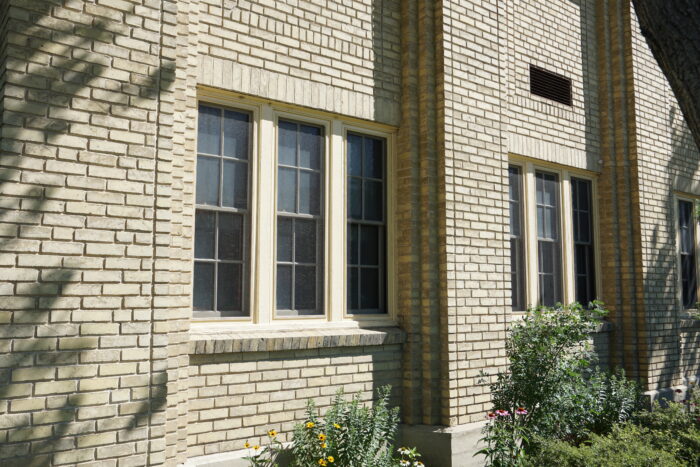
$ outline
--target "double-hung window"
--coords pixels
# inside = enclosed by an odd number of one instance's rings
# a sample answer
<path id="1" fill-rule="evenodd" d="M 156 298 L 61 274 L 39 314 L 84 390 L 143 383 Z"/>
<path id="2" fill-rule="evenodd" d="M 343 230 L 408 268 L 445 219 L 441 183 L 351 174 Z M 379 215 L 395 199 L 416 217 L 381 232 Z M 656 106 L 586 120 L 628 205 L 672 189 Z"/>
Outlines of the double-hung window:
<path id="1" fill-rule="evenodd" d="M 691 199 L 678 198 L 677 201 L 678 232 L 677 236 L 679 260 L 680 294 L 680 298 L 683 309 L 695 308 L 698 299 L 697 263 L 696 254 L 698 247 L 696 231 L 697 222 L 695 214 L 695 202 Z"/>
<path id="2" fill-rule="evenodd" d="M 233 105 L 219 95 L 200 103 L 198 119 L 194 244 L 193 305 L 194 319 L 225 318 L 245 324 L 284 326 L 295 323 L 360 321 L 384 325 L 391 323 L 391 208 L 390 188 L 392 128 L 361 124 L 307 111 L 295 111 L 265 103 L 241 102 Z"/>
<path id="3" fill-rule="evenodd" d="M 509 230 L 511 266 L 510 270 L 512 309 L 521 311 L 532 305 L 543 305 L 552 306 L 558 303 L 578 302 L 587 305 L 596 298 L 597 282 L 594 219 L 594 179 L 587 174 L 556 166 L 541 166 L 531 161 L 518 159 L 512 162 L 508 169 L 509 191 Z"/>
<path id="4" fill-rule="evenodd" d="M 205 105 L 199 107 L 197 157 L 197 176 L 195 200 L 196 205 L 195 224 L 193 309 L 203 316 L 245 316 L 249 315 L 248 300 L 248 266 L 250 261 L 249 234 L 250 221 L 249 208 L 249 171 L 251 124 L 251 113 Z"/>

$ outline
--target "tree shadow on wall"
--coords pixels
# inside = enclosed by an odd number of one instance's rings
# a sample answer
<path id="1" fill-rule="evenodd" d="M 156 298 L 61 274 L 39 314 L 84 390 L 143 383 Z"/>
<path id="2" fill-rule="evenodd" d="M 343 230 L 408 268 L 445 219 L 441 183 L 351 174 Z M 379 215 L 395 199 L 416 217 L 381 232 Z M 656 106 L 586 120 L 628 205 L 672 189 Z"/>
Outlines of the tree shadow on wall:
<path id="1" fill-rule="evenodd" d="M 4 466 L 50 465 L 94 460 L 95 447 L 98 458 L 136 455 L 135 441 L 148 442 L 151 416 L 165 408 L 167 372 L 151 368 L 129 377 L 111 377 L 102 365 L 123 361 L 120 346 L 103 343 L 103 339 L 117 340 L 121 331 L 113 316 L 108 323 L 81 309 L 81 292 L 73 291 L 76 286 L 85 288 L 91 272 L 85 261 L 84 244 L 74 240 L 72 231 L 85 227 L 85 216 L 81 224 L 64 228 L 46 220 L 62 216 L 68 200 L 84 202 L 87 191 L 82 191 L 82 200 L 73 198 L 81 192 L 43 178 L 45 162 L 56 158 L 56 152 L 71 134 L 92 137 L 86 127 L 71 120 L 71 110 L 76 102 L 91 103 L 91 115 L 109 115 L 117 104 L 91 101 L 90 89 L 111 86 L 118 82 L 110 78 L 110 57 L 95 50 L 95 43 L 110 44 L 125 25 L 93 15 L 90 24 L 55 19 L 54 9 L 62 8 L 62 1 L 32 2 L 14 0 L 5 4 L 0 29 L 8 58 L 4 65 L 2 158 L 0 162 L 0 254 L 4 273 L 0 303 L 0 445 L 0 464 Z M 174 72 L 172 63 L 168 62 L 139 77 L 136 85 L 122 82 L 116 92 L 123 92 L 127 99 L 150 99 L 173 82 L 162 78 Z M 78 246 L 72 254 L 51 250 L 52 239 Z M 132 362 L 137 369 L 143 362 Z"/>
<path id="2" fill-rule="evenodd" d="M 678 294 L 681 282 L 679 276 L 677 199 L 674 192 L 697 193 L 698 185 L 694 178 L 700 167 L 700 153 L 682 116 L 673 102 L 674 96 L 670 94 L 668 125 L 670 129 L 671 156 L 664 172 L 669 174 L 666 190 L 661 207 L 664 213 L 664 225 L 656 225 L 647 241 L 651 259 L 644 278 L 645 305 L 648 317 L 654 320 L 649 327 L 648 344 L 653 367 L 649 371 L 659 375 L 658 381 L 647 389 L 658 390 L 696 380 L 700 372 L 700 323 L 687 317 Z M 675 393 L 664 395 L 675 397 Z"/>

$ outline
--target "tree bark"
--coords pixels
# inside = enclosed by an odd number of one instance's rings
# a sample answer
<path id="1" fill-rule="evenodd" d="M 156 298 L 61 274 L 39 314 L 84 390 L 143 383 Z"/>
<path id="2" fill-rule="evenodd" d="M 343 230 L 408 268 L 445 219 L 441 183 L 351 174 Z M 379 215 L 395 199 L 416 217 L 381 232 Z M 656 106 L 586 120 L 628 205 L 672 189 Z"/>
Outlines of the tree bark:
<path id="1" fill-rule="evenodd" d="M 700 0 L 632 0 L 638 17 L 642 33 L 659 65 L 669 82 L 697 146 L 700 148 Z"/>

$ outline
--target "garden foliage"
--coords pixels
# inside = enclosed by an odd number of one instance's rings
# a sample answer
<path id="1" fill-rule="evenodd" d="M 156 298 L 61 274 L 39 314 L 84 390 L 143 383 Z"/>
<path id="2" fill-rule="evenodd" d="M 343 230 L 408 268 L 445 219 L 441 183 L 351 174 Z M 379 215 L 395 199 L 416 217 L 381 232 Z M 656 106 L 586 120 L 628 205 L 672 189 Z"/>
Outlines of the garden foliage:
<path id="1" fill-rule="evenodd" d="M 588 437 L 590 433 L 607 433 L 617 423 L 628 420 L 639 407 L 640 398 L 637 386 L 625 378 L 623 374 L 610 375 L 596 368 L 596 359 L 588 343 L 589 336 L 598 326 L 602 317 L 607 313 L 599 302 L 594 302 L 591 307 L 585 308 L 578 304 L 553 308 L 539 307 L 529 310 L 524 318 L 513 325 L 506 341 L 506 352 L 509 362 L 508 370 L 500 373 L 491 387 L 494 409 L 489 415 L 490 420 L 485 429 L 484 440 L 487 446 L 480 452 L 486 456 L 487 464 L 497 466 L 517 465 L 523 462 L 525 454 L 534 450 L 541 439 L 557 439 L 578 442 Z M 526 413 L 517 417 L 518 411 Z"/>
<path id="2" fill-rule="evenodd" d="M 294 432 L 292 451 L 294 460 L 293 466 L 304 467 L 315 465 L 327 466 L 334 465 L 346 467 L 392 467 L 398 464 L 393 455 L 393 442 L 399 419 L 398 408 L 389 408 L 390 386 L 379 388 L 378 397 L 373 406 L 368 407 L 362 404 L 357 394 L 349 401 L 345 400 L 341 391 L 337 394 L 332 406 L 324 417 L 320 417 L 314 403 L 310 400 L 307 407 L 307 421 L 297 426 Z"/>

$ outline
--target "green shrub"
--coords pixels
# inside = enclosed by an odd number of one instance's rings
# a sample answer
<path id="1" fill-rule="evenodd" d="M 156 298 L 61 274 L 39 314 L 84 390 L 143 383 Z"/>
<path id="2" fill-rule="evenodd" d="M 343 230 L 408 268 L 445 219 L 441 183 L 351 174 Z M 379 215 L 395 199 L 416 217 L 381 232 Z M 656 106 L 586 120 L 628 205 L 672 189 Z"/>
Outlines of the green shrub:
<path id="1" fill-rule="evenodd" d="M 577 304 L 552 308 L 540 307 L 529 310 L 523 320 L 514 324 L 506 341 L 506 353 L 510 364 L 507 371 L 498 374 L 496 382 L 491 385 L 493 400 L 493 413 L 505 411 L 511 414 L 524 411 L 528 413 L 522 417 L 493 417 L 484 430 L 485 449 L 480 452 L 486 456 L 487 465 L 517 465 L 524 452 L 537 449 L 537 442 L 532 440 L 545 438 L 567 440 L 577 443 L 587 439 L 590 433 L 604 434 L 610 431 L 614 424 L 627 420 L 639 408 L 641 400 L 638 386 L 625 378 L 623 373 L 610 375 L 597 369 L 595 356 L 588 345 L 588 338 L 600 323 L 600 318 L 607 313 L 598 301 L 587 309 Z"/>
<path id="2" fill-rule="evenodd" d="M 659 403 L 655 401 L 651 411 L 641 411 L 634 416 L 635 423 L 648 430 L 648 442 L 653 446 L 673 454 L 677 458 L 686 462 L 690 465 L 700 465 L 700 422 L 694 412 L 696 407 L 670 401 L 666 407 L 662 407 Z"/>
<path id="3" fill-rule="evenodd" d="M 307 420 L 295 428 L 292 448 L 293 466 L 303 467 L 316 466 L 369 467 L 393 467 L 399 462 L 394 458 L 392 443 L 398 423 L 398 408 L 389 409 L 388 405 L 391 388 L 386 386 L 379 389 L 377 401 L 370 407 L 363 405 L 357 394 L 349 402 L 344 399 L 342 391 L 337 394 L 331 407 L 324 417 L 320 417 L 314 403 L 310 400 L 307 407 Z"/>
<path id="4" fill-rule="evenodd" d="M 689 465 L 677 459 L 675 455 L 659 448 L 651 442 L 653 435 L 648 429 L 629 423 L 615 425 L 607 436 L 592 435 L 589 441 L 579 446 L 574 446 L 564 441 L 556 440 L 539 440 L 537 453 L 529 456 L 522 464 L 529 467 L 544 467 L 548 466 L 567 467 L 679 467 Z"/>

